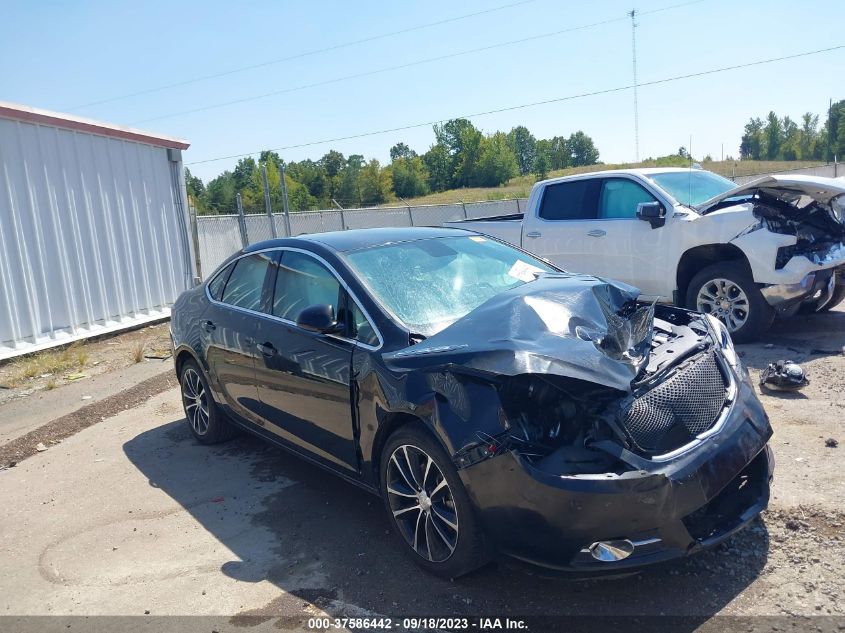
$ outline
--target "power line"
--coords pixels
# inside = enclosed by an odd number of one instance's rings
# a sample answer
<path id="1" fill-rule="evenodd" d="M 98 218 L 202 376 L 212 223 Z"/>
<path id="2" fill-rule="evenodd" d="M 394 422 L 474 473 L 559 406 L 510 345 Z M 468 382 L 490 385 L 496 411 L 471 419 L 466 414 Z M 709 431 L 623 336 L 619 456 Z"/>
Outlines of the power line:
<path id="1" fill-rule="evenodd" d="M 361 78 L 458 57 L 538 40 L 627 20 L 631 14 L 623 16 L 604 20 L 592 23 L 529 36 L 447 54 L 422 59 L 397 65 L 352 74 L 245 97 L 199 107 L 135 121 L 131 125 L 137 125 L 206 111 L 308 89 Z M 644 12 L 637 12 L 638 15 L 650 14 L 700 3 L 706 0 L 693 0 L 688 2 L 672 5 Z"/>
<path id="2" fill-rule="evenodd" d="M 189 79 L 103 99 L 75 106 L 66 110 L 73 111 L 103 104 L 167 90 L 217 78 L 228 76 L 255 69 L 265 67 L 337 50 L 357 45 L 463 20 L 535 2 L 537 0 L 520 0 L 520 1 L 498 6 L 483 10 L 454 17 L 436 21 L 338 44 L 323 48 L 310 50 L 298 53 L 285 57 L 269 60 L 220 72 Z"/>
<path id="3" fill-rule="evenodd" d="M 634 84 L 622 86 L 511 106 L 504 107 L 486 111 L 412 124 L 321 140 L 301 143 L 285 146 L 195 161 L 186 164 L 191 165 L 201 164 L 244 157 L 258 154 L 262 151 L 282 151 L 384 134 L 429 126 L 451 119 L 460 118 L 468 119 L 483 116 L 583 98 L 619 92 L 633 88 Z M 712 69 L 644 82 L 637 84 L 639 88 L 669 83 L 681 80 L 700 77 L 714 74 L 800 58 L 845 49 L 845 44 L 788 55 Z"/>

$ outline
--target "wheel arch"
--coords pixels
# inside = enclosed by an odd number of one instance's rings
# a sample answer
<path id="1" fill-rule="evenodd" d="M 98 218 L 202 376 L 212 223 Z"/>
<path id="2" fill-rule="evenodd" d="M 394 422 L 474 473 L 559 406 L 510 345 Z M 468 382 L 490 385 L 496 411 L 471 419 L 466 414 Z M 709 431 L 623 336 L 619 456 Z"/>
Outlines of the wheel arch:
<path id="1" fill-rule="evenodd" d="M 373 442 L 371 457 L 372 474 L 380 494 L 382 493 L 380 472 L 381 466 L 381 454 L 390 436 L 407 425 L 417 423 L 423 428 L 449 453 L 442 440 L 433 429 L 430 423 L 418 416 L 404 411 L 386 413 L 380 423 Z"/>
<path id="2" fill-rule="evenodd" d="M 676 274 L 677 294 L 679 302 L 685 305 L 688 287 L 691 281 L 698 271 L 707 266 L 723 262 L 741 262 L 751 274 L 750 264 L 745 254 L 738 246 L 731 244 L 707 244 L 692 248 L 684 252 L 679 261 Z"/>

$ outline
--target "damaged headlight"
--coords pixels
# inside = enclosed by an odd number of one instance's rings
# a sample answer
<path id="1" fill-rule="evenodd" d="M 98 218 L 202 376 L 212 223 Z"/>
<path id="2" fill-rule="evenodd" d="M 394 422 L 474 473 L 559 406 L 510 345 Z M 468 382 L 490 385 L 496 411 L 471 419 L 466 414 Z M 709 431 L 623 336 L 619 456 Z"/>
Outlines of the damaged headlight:
<path id="1" fill-rule="evenodd" d="M 723 322 L 708 313 L 706 317 L 723 354 L 724 357 L 733 368 L 738 368 L 740 364 L 739 358 L 734 347 L 734 344 L 726 327 Z"/>

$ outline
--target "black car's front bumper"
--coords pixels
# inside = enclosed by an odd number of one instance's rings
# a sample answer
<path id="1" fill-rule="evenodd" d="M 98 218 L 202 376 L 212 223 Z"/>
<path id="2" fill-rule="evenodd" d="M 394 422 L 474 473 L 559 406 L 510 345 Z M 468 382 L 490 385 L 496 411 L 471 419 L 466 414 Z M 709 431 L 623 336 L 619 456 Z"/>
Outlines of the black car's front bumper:
<path id="1" fill-rule="evenodd" d="M 720 431 L 685 453 L 642 470 L 596 475 L 564 476 L 538 470 L 514 452 L 508 452 L 459 471 L 482 521 L 487 536 L 499 552 L 537 566 L 564 571 L 613 572 L 681 557 L 722 542 L 757 516 L 767 506 L 773 461 L 767 442 L 772 433 L 766 414 L 747 380 L 739 380 L 737 392 Z M 593 542 L 627 540 L 635 547 L 627 558 L 606 562 L 595 559 L 588 549 Z"/>

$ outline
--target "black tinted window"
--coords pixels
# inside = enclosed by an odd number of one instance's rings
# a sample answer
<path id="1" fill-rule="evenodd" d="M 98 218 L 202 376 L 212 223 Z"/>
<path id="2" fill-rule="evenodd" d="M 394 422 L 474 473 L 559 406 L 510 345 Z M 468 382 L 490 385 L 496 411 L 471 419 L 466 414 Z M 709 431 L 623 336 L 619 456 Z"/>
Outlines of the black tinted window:
<path id="1" fill-rule="evenodd" d="M 222 297 L 224 303 L 256 311 L 260 311 L 263 284 L 271 261 L 271 255 L 264 253 L 244 257 L 238 260 L 225 286 Z"/>
<path id="2" fill-rule="evenodd" d="M 331 305 L 336 315 L 338 314 L 339 282 L 329 270 L 313 257 L 294 251 L 286 251 L 283 255 L 276 281 L 272 314 L 294 322 L 302 310 L 313 305 Z"/>
<path id="3" fill-rule="evenodd" d="M 539 212 L 540 217 L 547 220 L 565 220 L 592 219 L 596 217 L 596 200 L 599 184 L 598 179 L 588 179 L 586 180 L 578 180 L 550 185 L 545 188 Z"/>
<path id="4" fill-rule="evenodd" d="M 224 287 L 234 265 L 234 262 L 225 268 L 208 283 L 208 291 L 212 298 L 219 301 L 221 299 Z"/>

